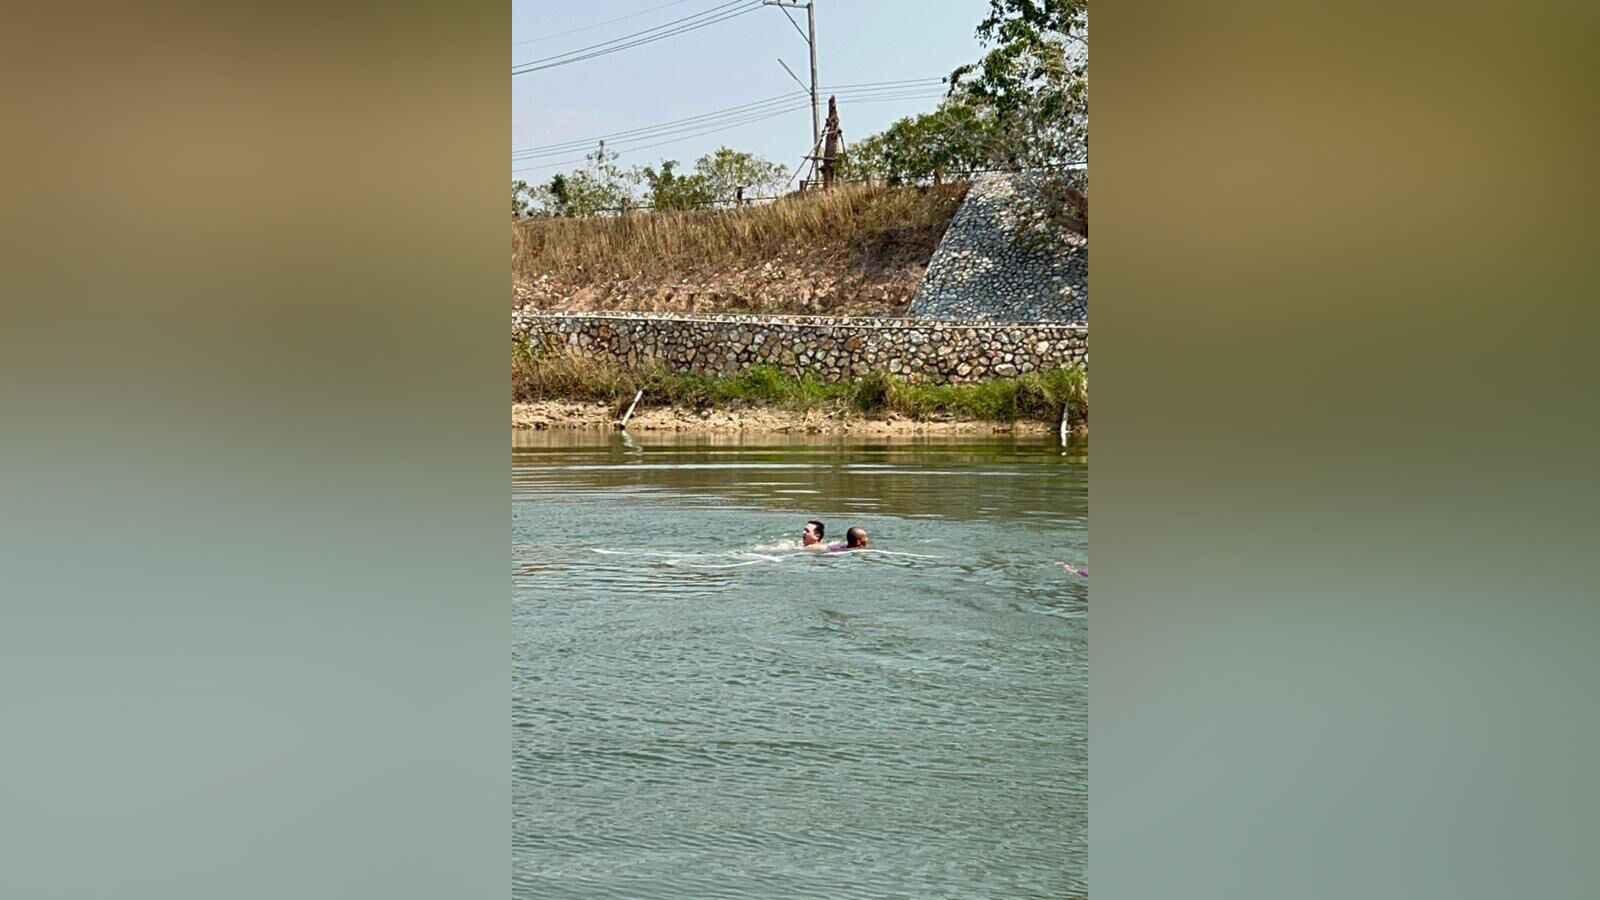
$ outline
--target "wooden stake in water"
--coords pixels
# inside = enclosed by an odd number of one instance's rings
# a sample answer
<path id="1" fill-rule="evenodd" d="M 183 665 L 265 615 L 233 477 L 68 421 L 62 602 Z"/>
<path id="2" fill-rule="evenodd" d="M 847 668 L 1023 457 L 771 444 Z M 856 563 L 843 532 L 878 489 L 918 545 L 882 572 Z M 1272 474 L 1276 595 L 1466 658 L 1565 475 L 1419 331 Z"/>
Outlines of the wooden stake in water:
<path id="1" fill-rule="evenodd" d="M 619 430 L 625 429 L 627 422 L 632 415 L 636 406 L 643 394 L 643 390 L 640 389 L 624 415 L 618 425 Z"/>

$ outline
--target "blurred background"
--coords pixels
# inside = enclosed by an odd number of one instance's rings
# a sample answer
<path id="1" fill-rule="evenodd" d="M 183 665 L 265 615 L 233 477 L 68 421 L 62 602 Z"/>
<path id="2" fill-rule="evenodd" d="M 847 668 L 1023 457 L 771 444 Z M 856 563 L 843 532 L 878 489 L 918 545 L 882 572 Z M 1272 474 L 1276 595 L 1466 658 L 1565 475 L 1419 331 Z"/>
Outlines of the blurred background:
<path id="1" fill-rule="evenodd" d="M 8 896 L 435 896 L 505 892 L 509 881 L 507 529 L 503 429 L 505 42 L 521 34 L 505 6 L 63 9 L 38 4 L 12 11 L 0 36 L 6 128 L 4 270 L 0 692 L 0 892 Z M 1097 15 L 1097 467 L 1093 488 L 1089 882 L 1095 896 L 1588 896 L 1596 811 L 1592 556 L 1592 237 L 1596 12 L 1584 3 L 1522 5 L 1115 4 Z"/>

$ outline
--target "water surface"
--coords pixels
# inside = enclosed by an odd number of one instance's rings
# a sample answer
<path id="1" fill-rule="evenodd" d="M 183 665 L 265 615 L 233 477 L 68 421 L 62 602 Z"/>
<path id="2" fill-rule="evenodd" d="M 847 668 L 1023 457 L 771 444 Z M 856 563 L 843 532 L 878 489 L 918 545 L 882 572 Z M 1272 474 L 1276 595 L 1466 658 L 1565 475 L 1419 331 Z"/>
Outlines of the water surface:
<path id="1" fill-rule="evenodd" d="M 513 895 L 518 898 L 1063 897 L 1084 891 L 1087 794 L 1087 579 L 1074 570 L 1087 567 L 1087 461 L 1082 446 L 1065 453 L 1050 440 L 872 440 L 782 436 L 754 439 L 518 431 L 513 441 Z M 798 534 L 805 519 L 822 518 L 832 541 L 857 524 L 870 533 L 869 552 L 823 554 L 798 550 Z"/>

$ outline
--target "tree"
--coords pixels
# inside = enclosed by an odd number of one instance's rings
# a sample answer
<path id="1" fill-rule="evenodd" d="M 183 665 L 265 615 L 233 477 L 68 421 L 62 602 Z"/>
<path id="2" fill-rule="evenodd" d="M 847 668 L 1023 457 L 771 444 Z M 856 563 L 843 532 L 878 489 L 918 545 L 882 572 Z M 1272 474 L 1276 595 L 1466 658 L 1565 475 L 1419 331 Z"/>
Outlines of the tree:
<path id="1" fill-rule="evenodd" d="M 946 100 L 932 113 L 905 118 L 845 150 L 840 167 L 847 179 L 875 178 L 892 185 L 913 183 L 967 170 L 988 167 L 1030 170 L 1023 182 L 1021 229 L 1052 239 L 1072 232 L 1087 235 L 1087 175 L 1066 166 L 1087 161 L 1088 109 L 1087 0 L 990 0 L 989 14 L 977 27 L 977 37 L 987 49 L 981 60 L 952 71 Z M 1059 227 L 1040 230 L 1043 223 Z"/>
<path id="2" fill-rule="evenodd" d="M 643 169 L 643 178 L 649 187 L 648 199 L 655 210 L 682 210 L 698 208 L 709 205 L 716 199 L 707 184 L 705 178 L 698 174 L 680 175 L 675 172 L 676 160 L 666 160 L 661 165 L 660 172 L 648 166 Z"/>
<path id="3" fill-rule="evenodd" d="M 990 126 L 973 106 L 958 100 L 947 102 L 934 112 L 900 119 L 883 131 L 847 148 L 841 156 L 840 171 L 849 180 L 875 179 L 893 185 L 903 185 L 981 167 L 988 161 L 991 139 Z"/>
<path id="4" fill-rule="evenodd" d="M 979 62 L 957 68 L 951 75 L 952 94 L 990 112 L 1007 165 L 1053 167 L 1087 160 L 1088 130 L 1088 0 L 990 0 L 990 13 L 977 27 L 978 38 L 989 50 Z M 1062 168 L 1045 168 L 1045 173 L 1026 182 L 1036 220 L 1047 221 L 1086 236 L 1087 232 L 1087 181 Z"/>
<path id="5" fill-rule="evenodd" d="M 691 174 L 678 173 L 676 160 L 664 160 L 659 168 L 648 166 L 623 169 L 615 163 L 620 154 L 608 151 L 602 141 L 596 151 L 587 156 L 584 168 L 553 176 L 547 183 L 530 188 L 523 182 L 513 182 L 513 215 L 577 217 L 627 210 L 641 204 L 636 190 L 642 183 L 646 202 L 658 209 L 693 209 L 733 201 L 741 195 L 750 198 L 780 189 L 789 180 L 782 166 L 749 154 L 723 147 L 698 159 Z"/>
<path id="6" fill-rule="evenodd" d="M 525 180 L 513 180 L 512 189 L 512 198 L 513 218 L 519 218 L 525 216 L 528 212 L 532 203 L 532 190 Z"/>
<path id="7" fill-rule="evenodd" d="M 778 191 L 787 183 L 789 176 L 783 167 L 749 153 L 737 152 L 724 146 L 712 153 L 698 158 L 695 167 L 695 176 L 701 179 L 704 188 L 712 199 L 719 202 L 733 202 L 742 187 L 745 197 L 763 196 Z"/>
<path id="8" fill-rule="evenodd" d="M 979 62 L 959 67 L 951 74 L 952 95 L 964 95 L 968 101 L 990 110 L 998 118 L 1027 126 L 1019 135 L 1024 155 L 1050 154 L 1063 159 L 1083 160 L 1087 150 L 1087 0 L 990 0 L 990 15 L 977 27 L 977 37 L 989 50 Z"/>
<path id="9" fill-rule="evenodd" d="M 619 154 L 607 151 L 602 140 L 595 152 L 587 155 L 585 167 L 570 173 L 554 175 L 549 182 L 534 189 L 531 194 L 538 205 L 537 214 L 560 216 L 587 216 L 609 211 L 623 211 L 638 204 L 633 190 L 642 178 L 637 171 L 622 169 L 615 164 Z"/>

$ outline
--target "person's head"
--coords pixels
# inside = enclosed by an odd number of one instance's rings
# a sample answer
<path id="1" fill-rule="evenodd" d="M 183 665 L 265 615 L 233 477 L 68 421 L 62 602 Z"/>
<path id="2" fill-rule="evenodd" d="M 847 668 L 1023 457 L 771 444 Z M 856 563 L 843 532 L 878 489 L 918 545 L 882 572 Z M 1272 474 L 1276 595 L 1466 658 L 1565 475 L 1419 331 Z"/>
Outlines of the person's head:
<path id="1" fill-rule="evenodd" d="M 810 520 L 804 524 L 802 535 L 802 544 L 805 546 L 813 545 L 821 542 L 824 536 L 825 527 L 823 523 L 817 520 Z"/>
<path id="2" fill-rule="evenodd" d="M 868 545 L 868 536 L 864 529 L 857 527 L 851 527 L 846 531 L 847 547 L 852 548 L 866 548 Z"/>

